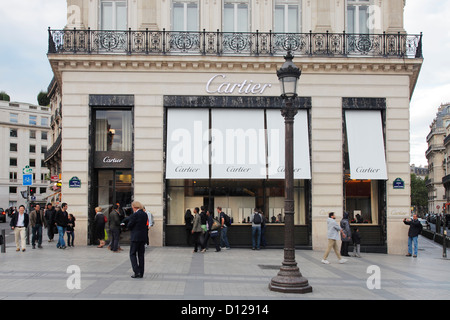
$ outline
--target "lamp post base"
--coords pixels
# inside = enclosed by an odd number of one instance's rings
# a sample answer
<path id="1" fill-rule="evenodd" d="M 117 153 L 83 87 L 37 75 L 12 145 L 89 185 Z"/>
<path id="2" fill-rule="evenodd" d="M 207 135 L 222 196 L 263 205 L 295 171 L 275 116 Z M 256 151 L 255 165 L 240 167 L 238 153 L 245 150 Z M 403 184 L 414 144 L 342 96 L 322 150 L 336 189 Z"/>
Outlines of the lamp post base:
<path id="1" fill-rule="evenodd" d="M 269 290 L 274 291 L 285 293 L 308 293 L 312 292 L 312 288 L 309 284 L 307 279 L 302 276 L 297 266 L 282 266 L 277 276 L 274 277 L 269 284 Z"/>

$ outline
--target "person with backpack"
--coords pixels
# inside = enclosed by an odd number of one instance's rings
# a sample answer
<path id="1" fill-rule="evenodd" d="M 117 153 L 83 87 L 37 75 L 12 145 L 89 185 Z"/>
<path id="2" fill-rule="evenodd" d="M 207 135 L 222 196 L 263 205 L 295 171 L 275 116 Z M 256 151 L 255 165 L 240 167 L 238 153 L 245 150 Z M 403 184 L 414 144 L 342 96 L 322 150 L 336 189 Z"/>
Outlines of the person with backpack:
<path id="1" fill-rule="evenodd" d="M 230 247 L 227 236 L 227 230 L 230 225 L 230 220 L 229 216 L 222 211 L 222 207 L 218 206 L 217 209 L 218 214 L 220 223 L 221 223 L 220 242 L 222 249 L 226 249 L 226 250 L 230 249 Z"/>
<path id="2" fill-rule="evenodd" d="M 258 209 L 255 209 L 253 214 L 252 215 L 250 220 L 252 224 L 252 250 L 260 250 L 261 231 L 261 227 L 263 219 L 261 214 Z"/>

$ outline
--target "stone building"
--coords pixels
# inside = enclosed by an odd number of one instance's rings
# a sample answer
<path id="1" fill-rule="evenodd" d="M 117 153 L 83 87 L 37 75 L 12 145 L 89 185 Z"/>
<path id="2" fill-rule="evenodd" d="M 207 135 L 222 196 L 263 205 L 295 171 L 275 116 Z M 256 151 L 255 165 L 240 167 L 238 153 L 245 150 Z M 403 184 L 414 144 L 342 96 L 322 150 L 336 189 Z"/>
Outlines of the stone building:
<path id="1" fill-rule="evenodd" d="M 49 58 L 62 99 L 62 135 L 61 146 L 62 201 L 67 202 L 77 219 L 78 242 L 91 243 L 90 230 L 94 207 L 101 205 L 107 213 L 117 201 L 126 211 L 133 199 L 140 200 L 155 217 L 155 224 L 150 233 L 150 243 L 157 246 L 186 244 L 184 212 L 202 206 L 212 209 L 220 206 L 234 219 L 228 235 L 232 246 L 249 246 L 251 242 L 251 226 L 246 222 L 254 207 L 261 208 L 269 221 L 265 235 L 269 245 L 283 246 L 283 153 L 281 148 L 283 137 L 280 91 L 276 71 L 284 62 L 283 57 L 289 49 L 295 57 L 294 62 L 302 71 L 296 104 L 299 110 L 295 124 L 295 211 L 296 246 L 322 250 L 326 245 L 326 220 L 331 210 L 341 217 L 344 210 L 362 217 L 363 248 L 368 251 L 404 253 L 407 230 L 401 220 L 410 213 L 409 132 L 410 125 L 409 104 L 422 64 L 421 35 L 408 35 L 403 27 L 404 0 L 375 1 L 363 0 L 331 1 L 282 0 L 164 1 L 138 0 L 130 1 L 68 0 L 68 26 L 63 30 L 49 30 Z M 393 188 L 393 181 L 399 177 L 404 181 L 404 188 Z"/>

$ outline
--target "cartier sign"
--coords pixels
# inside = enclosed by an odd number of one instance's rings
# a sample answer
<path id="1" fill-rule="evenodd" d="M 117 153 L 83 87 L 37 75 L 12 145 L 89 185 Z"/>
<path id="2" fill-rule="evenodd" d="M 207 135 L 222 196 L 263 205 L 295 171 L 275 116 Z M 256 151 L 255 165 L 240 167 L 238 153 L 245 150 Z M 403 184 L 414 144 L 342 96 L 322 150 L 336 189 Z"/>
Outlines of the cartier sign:
<path id="1" fill-rule="evenodd" d="M 272 83 L 259 83 L 252 80 L 246 80 L 235 82 L 228 80 L 226 74 L 216 74 L 209 79 L 206 85 L 206 92 L 210 94 L 255 94 L 263 94 L 267 89 L 272 87 Z"/>
<path id="2" fill-rule="evenodd" d="M 94 164 L 95 168 L 131 168 L 132 164 L 132 152 L 126 151 L 106 151 L 104 152 L 95 152 L 94 158 Z"/>

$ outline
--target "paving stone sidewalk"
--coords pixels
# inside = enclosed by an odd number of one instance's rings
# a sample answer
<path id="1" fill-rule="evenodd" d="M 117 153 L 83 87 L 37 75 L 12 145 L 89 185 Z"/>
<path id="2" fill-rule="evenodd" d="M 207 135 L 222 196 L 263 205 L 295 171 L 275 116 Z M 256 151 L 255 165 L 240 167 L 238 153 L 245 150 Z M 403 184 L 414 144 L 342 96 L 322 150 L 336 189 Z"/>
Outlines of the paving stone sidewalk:
<path id="1" fill-rule="evenodd" d="M 148 300 L 152 299 L 167 300 L 200 301 L 208 300 L 235 301 L 287 300 L 308 299 L 315 300 L 328 299 L 363 300 L 406 299 L 450 299 L 450 259 L 442 259 L 442 247 L 422 236 L 419 240 L 419 258 L 411 258 L 400 255 L 374 254 L 363 254 L 362 258 L 349 257 L 347 263 L 339 265 L 333 252 L 329 257 L 330 265 L 321 264 L 322 251 L 296 250 L 296 259 L 303 275 L 313 288 L 313 292 L 306 294 L 287 294 L 269 291 L 268 285 L 272 277 L 276 275 L 283 259 L 283 249 L 265 249 L 258 251 L 235 248 L 217 253 L 212 250 L 202 253 L 193 253 L 190 247 L 169 247 L 147 248 L 145 257 L 146 271 L 143 279 L 133 279 L 128 253 L 129 247 L 123 247 L 124 252 L 114 253 L 105 248 L 100 249 L 93 246 L 74 247 L 63 250 L 56 249 L 54 243 L 44 243 L 42 249 L 32 249 L 29 245 L 26 252 L 16 252 L 14 246 L 8 245 L 6 253 L 0 253 L 0 299 L 17 300 L 57 299 L 72 300 Z M 80 288 L 76 287 L 78 273 Z M 380 288 L 369 288 L 378 283 Z M 378 273 L 380 282 L 375 281 Z"/>

